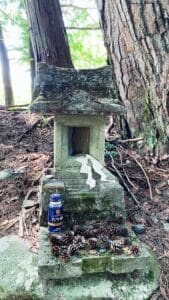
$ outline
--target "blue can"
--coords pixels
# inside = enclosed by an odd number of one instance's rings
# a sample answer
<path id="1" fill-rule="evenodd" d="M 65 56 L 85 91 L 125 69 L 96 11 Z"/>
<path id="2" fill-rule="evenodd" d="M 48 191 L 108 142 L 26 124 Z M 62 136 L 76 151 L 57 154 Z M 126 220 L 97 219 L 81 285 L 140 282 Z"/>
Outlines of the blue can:
<path id="1" fill-rule="evenodd" d="M 53 194 L 50 196 L 50 200 L 48 208 L 48 231 L 52 233 L 60 232 L 62 228 L 63 222 L 63 206 L 60 194 Z"/>

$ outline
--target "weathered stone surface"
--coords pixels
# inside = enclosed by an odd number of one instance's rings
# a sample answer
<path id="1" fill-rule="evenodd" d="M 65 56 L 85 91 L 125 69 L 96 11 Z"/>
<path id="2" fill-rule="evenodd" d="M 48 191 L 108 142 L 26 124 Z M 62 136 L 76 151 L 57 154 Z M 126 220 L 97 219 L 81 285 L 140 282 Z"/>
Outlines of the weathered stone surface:
<path id="1" fill-rule="evenodd" d="M 42 279 L 44 286 L 45 300 L 61 299 L 62 296 L 64 300 L 73 299 L 71 300 L 80 299 L 108 299 L 137 300 L 135 299 L 144 300 L 148 298 L 158 286 L 159 266 L 154 256 L 151 252 L 145 245 L 140 243 L 131 232 L 131 238 L 135 238 L 135 242 L 140 245 L 140 255 L 136 257 L 132 255 L 127 255 L 99 254 L 94 256 L 86 253 L 83 257 L 72 257 L 71 261 L 67 263 L 64 263 L 51 255 L 50 242 L 49 244 L 47 228 L 41 227 L 40 236 L 39 267 L 39 275 Z"/>
<path id="2" fill-rule="evenodd" d="M 67 228 L 70 224 L 71 220 L 75 217 L 80 223 L 85 223 L 85 221 L 95 219 L 102 219 L 108 216 L 112 216 L 119 212 L 125 219 L 125 214 L 124 193 L 123 189 L 114 175 L 112 174 L 98 162 L 97 162 L 101 167 L 101 171 L 104 175 L 106 179 L 101 181 L 101 176 L 92 170 L 93 181 L 95 179 L 96 186 L 92 188 L 87 183 L 88 178 L 88 174 L 80 173 L 81 168 L 81 164 L 77 161 L 77 157 L 72 157 L 69 162 L 70 164 L 63 168 L 59 167 L 55 170 L 56 172 L 55 179 L 49 179 L 44 176 L 41 181 L 40 206 L 41 207 L 40 216 L 40 224 L 43 226 L 47 226 L 47 214 L 50 194 L 56 191 L 55 186 L 57 186 L 57 182 L 63 181 L 65 188 L 64 192 L 62 195 L 64 206 L 64 223 Z M 52 190 L 51 187 L 55 187 Z"/>
<path id="3" fill-rule="evenodd" d="M 90 135 L 89 142 L 89 150 L 87 153 L 82 151 L 81 154 L 89 154 L 92 156 L 104 165 L 105 141 L 105 116 L 69 116 L 61 115 L 55 117 L 54 124 L 54 167 L 61 165 L 62 167 L 66 167 L 72 163 L 70 152 L 70 145 L 71 137 L 69 134 L 69 128 L 74 127 L 78 128 L 79 127 L 85 127 L 89 128 Z M 76 143 L 79 144 L 79 138 Z M 85 139 L 86 144 L 88 139 Z"/>
<path id="4" fill-rule="evenodd" d="M 9 237 L 4 237 L 0 239 L 0 299 L 3 300 L 43 300 L 42 284 L 40 283 L 38 275 L 37 260 L 37 256 L 29 251 L 26 247 L 23 240 L 16 236 L 11 236 Z"/>
<path id="5" fill-rule="evenodd" d="M 35 101 L 33 103 L 30 107 L 31 111 L 43 113 L 56 114 L 79 114 L 86 115 L 109 114 L 113 113 L 124 114 L 124 108 L 117 99 L 117 94 L 112 79 L 112 71 L 110 66 L 106 66 L 98 69 L 80 70 L 60 68 L 42 63 L 39 63 L 37 67 L 37 73 L 34 84 L 34 93 L 33 97 Z"/>
<path id="6" fill-rule="evenodd" d="M 55 299 L 57 300 L 61 299 L 68 300 L 101 300 L 105 299 L 110 300 L 144 300 L 149 298 L 158 286 L 157 282 L 157 278 L 151 279 L 151 275 L 152 274 L 148 273 L 141 277 L 141 278 L 128 275 L 128 276 L 124 278 L 118 277 L 120 278 L 114 277 L 110 278 L 106 276 L 101 276 L 97 275 L 93 277 L 94 276 L 89 276 L 81 278 L 74 280 L 64 281 L 58 285 L 58 282 L 55 280 L 51 280 L 46 283 L 45 292 L 45 300 L 51 300 Z"/>
<path id="7" fill-rule="evenodd" d="M 39 262 L 38 261 L 39 269 L 39 275 L 43 280 L 58 279 L 67 279 L 76 278 L 87 274 L 108 273 L 116 275 L 132 273 L 139 270 L 142 271 L 147 272 L 151 271 L 158 275 L 159 267 L 157 262 L 154 256 L 146 246 L 135 238 L 137 243 L 140 249 L 140 255 L 138 256 L 123 254 L 119 255 L 115 255 L 110 253 L 106 253 L 102 255 L 99 253 L 92 255 L 88 253 L 84 254 L 81 258 L 76 257 L 72 257 L 71 261 L 63 264 L 59 259 L 54 257 L 51 253 L 51 248 L 50 243 L 48 237 L 48 232 L 46 227 L 41 227 L 40 234 L 40 239 Z M 130 233 L 132 239 L 134 233 Z"/>

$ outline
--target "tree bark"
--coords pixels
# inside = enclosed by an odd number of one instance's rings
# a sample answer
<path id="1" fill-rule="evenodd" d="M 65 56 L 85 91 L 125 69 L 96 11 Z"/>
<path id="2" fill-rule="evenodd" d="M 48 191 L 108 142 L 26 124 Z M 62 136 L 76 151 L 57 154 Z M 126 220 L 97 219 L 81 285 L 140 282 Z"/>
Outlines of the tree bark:
<path id="1" fill-rule="evenodd" d="M 32 43 L 30 37 L 29 38 L 29 50 L 30 62 L 30 66 L 31 82 L 31 94 L 33 99 L 33 92 L 34 80 L 36 72 L 36 68 L 35 63 L 34 54 L 32 46 Z"/>
<path id="2" fill-rule="evenodd" d="M 105 45 L 107 49 L 109 60 L 113 68 L 113 76 L 118 88 L 120 96 L 127 109 L 127 123 L 133 136 L 137 135 L 146 130 L 147 126 L 154 126 L 154 133 L 156 140 L 160 139 L 162 134 L 165 140 L 166 134 L 166 124 L 169 114 L 169 22 L 169 4 L 168 0 L 114 0 L 97 0 L 100 17 L 100 21 L 104 36 Z"/>
<path id="3" fill-rule="evenodd" d="M 0 56 L 2 68 L 2 76 L 4 88 L 5 101 L 5 105 L 7 106 L 11 106 L 14 105 L 13 93 L 12 88 L 10 72 L 10 69 L 8 55 L 6 47 L 4 41 L 2 29 L 1 24 L 0 25 Z"/>
<path id="4" fill-rule="evenodd" d="M 25 0 L 26 8 L 30 29 L 31 40 L 34 53 L 35 62 L 43 62 L 60 67 L 74 67 L 72 62 L 65 28 L 61 10 L 59 0 Z"/>

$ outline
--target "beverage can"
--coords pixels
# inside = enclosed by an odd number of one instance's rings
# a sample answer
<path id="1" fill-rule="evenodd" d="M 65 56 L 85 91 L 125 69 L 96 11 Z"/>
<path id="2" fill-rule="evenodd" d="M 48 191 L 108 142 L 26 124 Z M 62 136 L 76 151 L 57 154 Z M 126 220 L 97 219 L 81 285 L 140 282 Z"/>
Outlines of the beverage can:
<path id="1" fill-rule="evenodd" d="M 63 223 L 63 206 L 60 194 L 53 194 L 50 196 L 50 200 L 48 208 L 48 231 L 52 233 L 59 232 L 61 231 Z"/>

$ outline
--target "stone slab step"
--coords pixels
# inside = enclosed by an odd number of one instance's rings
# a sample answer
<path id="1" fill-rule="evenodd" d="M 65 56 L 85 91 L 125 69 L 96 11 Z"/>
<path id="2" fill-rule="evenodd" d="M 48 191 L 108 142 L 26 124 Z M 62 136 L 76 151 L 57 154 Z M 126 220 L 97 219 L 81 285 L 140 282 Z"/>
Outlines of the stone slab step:
<path id="1" fill-rule="evenodd" d="M 49 281 L 44 284 L 45 296 L 45 300 L 57 300 L 61 299 L 68 300 L 111 300 L 109 299 L 118 300 L 143 300 L 148 299 L 157 288 L 157 278 L 154 278 L 154 280 L 150 280 L 147 275 L 141 278 L 135 278 L 129 277 L 112 279 L 106 278 L 106 276 L 99 277 L 98 275 L 94 277 L 82 278 L 75 281 L 71 281 L 59 283 L 55 281 Z"/>
<path id="2" fill-rule="evenodd" d="M 42 280 L 61 279 L 76 278 L 84 275 L 85 274 L 109 273 L 112 274 L 128 274 L 140 270 L 148 271 L 154 269 L 155 258 L 149 250 L 142 242 L 139 246 L 140 250 L 140 255 L 138 256 L 122 254 L 120 255 L 116 255 L 108 253 L 103 255 L 95 254 L 94 256 L 87 253 L 82 257 L 72 257 L 71 261 L 63 264 L 63 262 L 57 258 L 51 255 L 51 248 L 50 243 L 48 239 L 48 232 L 46 227 L 40 227 L 40 245 L 38 265 L 39 275 Z M 139 242 L 137 240 L 137 245 Z"/>

